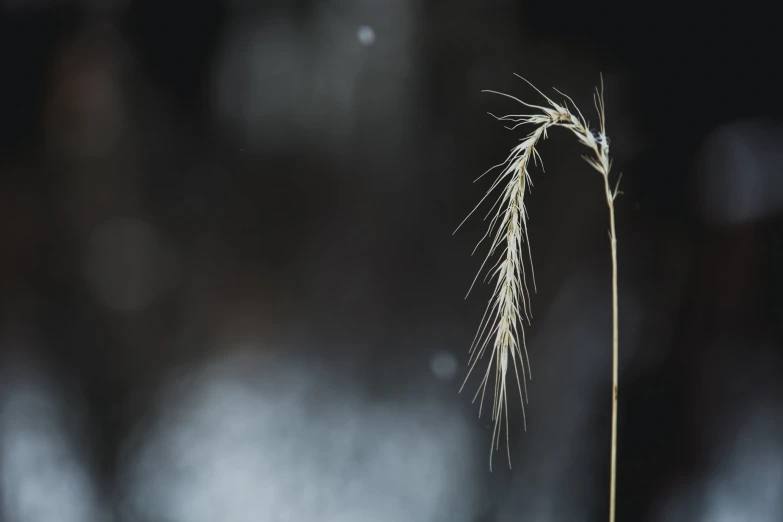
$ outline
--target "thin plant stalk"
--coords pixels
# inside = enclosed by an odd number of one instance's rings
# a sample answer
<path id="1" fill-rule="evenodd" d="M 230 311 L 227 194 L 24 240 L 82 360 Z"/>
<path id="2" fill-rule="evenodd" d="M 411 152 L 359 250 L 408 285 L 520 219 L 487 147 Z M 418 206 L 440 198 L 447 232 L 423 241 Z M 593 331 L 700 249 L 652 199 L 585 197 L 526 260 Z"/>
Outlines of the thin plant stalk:
<path id="1" fill-rule="evenodd" d="M 524 319 L 529 324 L 532 316 L 525 258 L 526 254 L 534 291 L 536 290 L 527 227 L 528 214 L 524 205 L 525 190 L 530 191 L 532 183 L 528 168 L 542 163 L 536 148 L 540 140 L 546 139 L 549 128 L 561 127 L 571 131 L 581 143 L 591 150 L 591 154 L 583 157 L 603 178 L 609 214 L 612 267 L 612 407 L 610 485 L 610 522 L 615 522 L 617 441 L 619 325 L 617 249 L 614 202 L 618 194 L 619 179 L 612 190 L 610 179 L 611 162 L 609 154 L 609 141 L 605 132 L 605 113 L 602 86 L 593 96 L 599 120 L 598 131 L 594 132 L 570 97 L 558 92 L 568 100 L 558 104 L 536 89 L 547 101 L 548 107 L 529 104 L 510 95 L 494 91 L 484 91 L 507 97 L 539 113 L 528 115 L 491 116 L 502 122 L 511 122 L 510 131 L 528 124 L 537 127 L 514 147 L 506 160 L 485 172 L 479 179 L 494 169 L 501 168 L 500 173 L 476 207 L 466 218 L 463 224 L 496 189 L 503 187 L 497 199 L 485 218 L 492 216 L 486 233 L 478 243 L 490 238 L 489 250 L 473 283 L 472 288 L 494 254 L 500 253 L 498 262 L 486 272 L 486 278 L 495 280 L 494 291 L 486 309 L 470 351 L 469 369 L 463 387 L 483 355 L 489 351 L 490 361 L 473 400 L 480 398 L 479 417 L 493 366 L 495 371 L 492 417 L 494 424 L 490 454 L 490 471 L 493 451 L 499 448 L 503 420 L 505 423 L 506 447 L 511 467 L 509 440 L 507 385 L 510 357 L 523 412 L 527 397 L 525 366 L 528 378 L 532 378 L 525 340 Z"/>
<path id="2" fill-rule="evenodd" d="M 607 204 L 609 211 L 611 256 L 612 266 L 612 401 L 610 467 L 610 489 L 609 522 L 615 522 L 616 512 L 616 487 L 617 465 L 617 431 L 618 409 L 619 375 L 618 365 L 619 353 L 619 323 L 617 241 L 616 237 L 614 200 L 618 194 L 617 185 L 613 193 L 610 185 L 608 175 L 603 178 Z M 606 164 L 608 173 L 610 164 Z"/>

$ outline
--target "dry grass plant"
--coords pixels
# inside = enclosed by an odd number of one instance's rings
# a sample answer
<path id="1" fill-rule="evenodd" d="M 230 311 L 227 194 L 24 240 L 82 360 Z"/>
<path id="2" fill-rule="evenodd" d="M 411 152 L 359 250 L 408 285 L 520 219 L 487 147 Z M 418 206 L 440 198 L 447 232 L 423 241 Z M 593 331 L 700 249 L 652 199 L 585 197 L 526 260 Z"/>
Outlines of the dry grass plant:
<path id="1" fill-rule="evenodd" d="M 504 423 L 509 466 L 511 467 L 508 420 L 508 375 L 513 371 L 522 407 L 525 428 L 526 379 L 532 377 L 525 339 L 525 319 L 530 326 L 530 286 L 536 290 L 527 225 L 528 216 L 524 203 L 525 191 L 533 188 L 529 168 L 543 163 L 535 147 L 546 138 L 549 128 L 560 127 L 569 130 L 591 153 L 582 157 L 602 176 L 609 213 L 612 268 L 613 336 L 612 403 L 610 505 L 610 522 L 615 520 L 618 376 L 618 311 L 617 266 L 614 201 L 618 194 L 619 179 L 612 190 L 610 179 L 611 162 L 609 154 L 609 141 L 605 132 L 603 81 L 593 96 L 598 116 L 598 129 L 594 132 L 571 98 L 557 90 L 565 99 L 561 104 L 556 102 L 517 74 L 545 99 L 548 106 L 531 105 L 511 95 L 493 91 L 483 91 L 507 97 L 536 112 L 532 114 L 510 115 L 500 117 L 489 114 L 500 121 L 511 124 L 506 128 L 514 130 L 525 125 L 535 127 L 510 153 L 503 162 L 491 168 L 476 180 L 497 169 L 502 169 L 481 200 L 457 229 L 501 186 L 501 192 L 485 217 L 490 219 L 487 231 L 475 248 L 488 238 L 491 242 L 486 256 L 471 286 L 471 290 L 482 273 L 486 280 L 495 278 L 494 290 L 470 349 L 469 370 L 462 387 L 488 350 L 491 358 L 473 400 L 480 396 L 479 417 L 493 368 L 494 372 L 492 418 L 494 425 L 490 454 L 490 471 L 493 453 L 499 446 Z M 488 264 L 495 254 L 499 258 L 489 269 Z"/>

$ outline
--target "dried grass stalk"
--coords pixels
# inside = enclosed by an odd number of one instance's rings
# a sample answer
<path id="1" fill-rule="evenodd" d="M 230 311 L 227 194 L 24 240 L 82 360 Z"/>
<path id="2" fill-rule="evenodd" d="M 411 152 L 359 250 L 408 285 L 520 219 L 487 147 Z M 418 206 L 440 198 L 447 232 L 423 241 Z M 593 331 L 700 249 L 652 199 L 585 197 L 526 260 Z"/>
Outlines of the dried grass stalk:
<path id="1" fill-rule="evenodd" d="M 501 192 L 484 219 L 491 217 L 487 231 L 475 249 L 488 237 L 491 242 L 487 254 L 472 285 L 471 290 L 482 273 L 486 279 L 495 279 L 494 290 L 470 349 L 469 369 L 463 387 L 479 361 L 489 350 L 490 360 L 473 400 L 481 396 L 479 411 L 480 416 L 487 387 L 494 367 L 494 394 L 492 412 L 494 425 L 490 455 L 490 470 L 494 450 L 498 449 L 504 420 L 508 460 L 511 467 L 509 440 L 507 391 L 509 367 L 513 370 L 524 418 L 527 399 L 525 367 L 528 378 L 532 378 L 525 340 L 524 321 L 530 322 L 532 316 L 525 258 L 526 253 L 532 286 L 536 291 L 527 226 L 527 214 L 524 204 L 525 191 L 533 187 L 528 167 L 542 162 L 536 148 L 540 140 L 545 139 L 550 128 L 561 127 L 569 130 L 591 153 L 582 157 L 603 177 L 607 205 L 610 215 L 610 237 L 612 262 L 613 326 L 613 374 L 610 522 L 614 521 L 616 461 L 618 366 L 618 318 L 617 267 L 614 201 L 618 193 L 619 178 L 612 191 L 609 176 L 611 168 L 608 139 L 605 132 L 605 114 L 602 88 L 595 93 L 594 100 L 598 116 L 598 130 L 594 132 L 571 98 L 558 91 L 565 99 L 562 104 L 557 103 L 529 83 L 546 101 L 548 106 L 531 105 L 507 94 L 494 91 L 484 91 L 508 97 L 537 113 L 526 115 L 492 116 L 501 121 L 510 123 L 510 131 L 528 124 L 534 128 L 511 152 L 505 161 L 491 168 L 479 178 L 496 169 L 502 169 L 481 200 L 463 223 L 501 186 Z M 497 254 L 499 258 L 492 267 L 485 270 L 490 260 Z"/>

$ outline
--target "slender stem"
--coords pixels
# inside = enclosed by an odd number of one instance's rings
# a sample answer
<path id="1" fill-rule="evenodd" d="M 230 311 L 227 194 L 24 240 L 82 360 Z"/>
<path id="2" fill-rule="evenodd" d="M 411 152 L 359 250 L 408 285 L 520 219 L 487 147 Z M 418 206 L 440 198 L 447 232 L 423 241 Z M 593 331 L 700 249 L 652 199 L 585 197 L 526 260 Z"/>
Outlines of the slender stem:
<path id="1" fill-rule="evenodd" d="M 617 452 L 617 429 L 618 407 L 618 390 L 619 386 L 618 377 L 619 334 L 618 323 L 618 310 L 617 255 L 614 208 L 613 202 L 614 197 L 609 184 L 609 176 L 605 175 L 605 186 L 610 215 L 610 231 L 612 266 L 612 304 L 613 312 L 612 371 L 613 392 L 612 399 L 611 442 L 610 487 L 610 507 L 609 522 L 615 522 L 616 496 Z"/>

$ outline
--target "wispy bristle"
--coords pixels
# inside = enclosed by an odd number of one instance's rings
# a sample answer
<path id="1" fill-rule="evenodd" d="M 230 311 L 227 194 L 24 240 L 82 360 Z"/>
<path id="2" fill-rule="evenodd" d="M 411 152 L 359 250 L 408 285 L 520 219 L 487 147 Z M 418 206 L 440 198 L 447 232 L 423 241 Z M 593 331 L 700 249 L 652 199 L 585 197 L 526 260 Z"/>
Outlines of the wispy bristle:
<path id="1" fill-rule="evenodd" d="M 539 110 L 540 114 L 493 116 L 496 120 L 513 123 L 512 130 L 524 125 L 532 125 L 536 128 L 513 149 L 505 161 L 489 169 L 480 178 L 495 169 L 502 168 L 500 173 L 477 205 L 466 218 L 463 224 L 496 189 L 502 186 L 502 190 L 486 217 L 493 216 L 479 245 L 489 237 L 491 242 L 487 254 L 468 292 L 470 292 L 492 256 L 499 253 L 499 258 L 486 273 L 487 277 L 495 279 L 493 294 L 486 308 L 470 350 L 469 369 L 461 390 L 479 361 L 489 350 L 490 360 L 473 400 L 480 398 L 479 415 L 481 414 L 485 393 L 494 367 L 492 419 L 494 423 L 490 460 L 491 469 L 493 452 L 499 448 L 503 420 L 506 424 L 506 447 L 511 467 L 508 419 L 507 379 L 511 365 L 516 382 L 526 430 L 525 407 L 527 400 L 526 379 L 532 377 L 526 343 L 523 318 L 531 322 L 530 295 L 525 264 L 529 263 L 532 286 L 536 289 L 527 224 L 527 213 L 524 203 L 525 189 L 533 185 L 528 169 L 532 160 L 534 165 L 542 164 L 536 148 L 539 141 L 546 138 L 547 128 L 559 126 L 571 130 L 581 142 L 593 151 L 594 156 L 585 157 L 588 163 L 606 177 L 609 172 L 608 143 L 604 133 L 603 100 L 597 101 L 601 128 L 596 138 L 571 98 L 564 95 L 577 113 L 572 113 L 567 106 L 558 104 L 527 82 L 544 97 L 550 107 L 529 104 L 513 96 L 495 91 L 484 91 L 507 97 L 529 108 Z"/>

